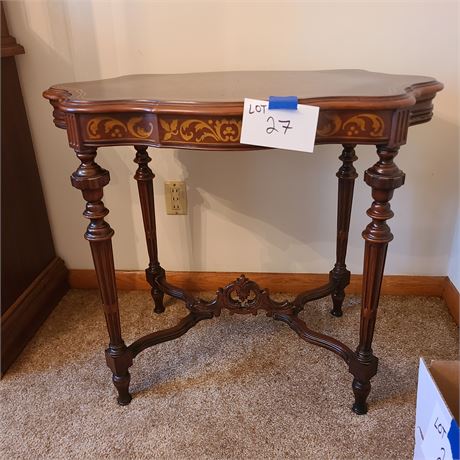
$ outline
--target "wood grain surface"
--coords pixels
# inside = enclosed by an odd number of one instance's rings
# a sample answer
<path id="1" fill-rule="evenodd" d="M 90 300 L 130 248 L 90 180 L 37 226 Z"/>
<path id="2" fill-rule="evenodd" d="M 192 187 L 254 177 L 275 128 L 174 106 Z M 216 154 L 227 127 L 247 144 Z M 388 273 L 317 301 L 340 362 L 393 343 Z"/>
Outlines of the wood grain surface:
<path id="1" fill-rule="evenodd" d="M 161 104 L 169 104 L 230 103 L 242 103 L 244 98 L 266 99 L 272 95 L 282 96 L 295 95 L 302 101 L 331 101 L 335 108 L 338 102 L 351 108 L 397 108 L 413 105 L 416 97 L 441 89 L 442 85 L 431 77 L 377 73 L 363 70 L 350 69 L 345 70 L 297 71 L 245 71 L 173 74 L 128 75 L 110 79 L 54 85 L 51 89 L 60 90 L 65 94 L 66 105 L 84 110 L 88 103 L 103 102 L 139 102 L 139 106 L 143 106 L 145 102 L 150 103 L 152 113 L 161 108 Z"/>
<path id="2" fill-rule="evenodd" d="M 383 278 L 382 293 L 389 295 L 408 295 L 443 296 L 446 280 L 444 276 L 387 275 Z M 312 289 L 329 280 L 329 274 L 289 273 L 247 273 L 247 276 L 272 292 L 296 292 L 306 289 Z M 220 287 L 225 285 L 239 276 L 241 272 L 204 272 L 166 271 L 166 279 L 173 284 L 190 291 L 213 291 Z M 145 277 L 145 271 L 126 271 L 116 270 L 117 287 L 121 290 L 147 290 L 151 288 Z M 97 289 L 98 285 L 95 270 L 69 270 L 69 281 L 71 288 L 80 289 Z M 362 275 L 352 275 L 350 285 L 345 289 L 348 294 L 361 294 Z"/>

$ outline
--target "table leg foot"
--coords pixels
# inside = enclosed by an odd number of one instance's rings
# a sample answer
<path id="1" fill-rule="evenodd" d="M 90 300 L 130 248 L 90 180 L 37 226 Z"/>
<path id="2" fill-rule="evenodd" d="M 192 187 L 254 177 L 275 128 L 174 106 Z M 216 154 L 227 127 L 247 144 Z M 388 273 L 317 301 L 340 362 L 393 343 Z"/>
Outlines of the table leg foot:
<path id="1" fill-rule="evenodd" d="M 165 275 L 164 269 L 158 264 L 154 266 L 149 266 L 146 270 L 146 278 L 151 287 L 150 293 L 154 304 L 154 312 L 159 315 L 165 311 L 164 298 L 164 293 L 162 289 L 158 285 L 157 279 L 160 277 L 164 279 Z"/>
<path id="2" fill-rule="evenodd" d="M 126 406 L 130 403 L 133 398 L 129 392 L 129 384 L 131 377 L 128 371 L 123 375 L 113 374 L 112 379 L 114 385 L 118 392 L 117 402 L 121 406 Z"/>
<path id="3" fill-rule="evenodd" d="M 113 374 L 112 380 L 118 392 L 117 403 L 122 406 L 128 405 L 131 402 L 132 398 L 131 394 L 129 392 L 130 377 L 130 373 L 128 371 L 123 375 Z"/>
<path id="4" fill-rule="evenodd" d="M 332 316 L 339 317 L 343 316 L 342 306 L 345 298 L 345 292 L 344 290 L 340 290 L 333 293 L 331 295 L 333 303 L 333 307 L 330 312 Z"/>
<path id="5" fill-rule="evenodd" d="M 124 345 L 120 347 L 110 348 L 106 350 L 106 361 L 108 366 L 112 372 L 112 381 L 117 390 L 118 394 L 117 402 L 121 405 L 126 405 L 130 403 L 132 398 L 131 394 L 129 393 L 130 375 L 128 369 L 133 363 L 133 355 Z"/>
<path id="6" fill-rule="evenodd" d="M 132 398 L 133 397 L 129 396 L 129 400 L 123 401 L 119 398 L 117 398 L 117 401 L 118 405 L 122 406 L 126 406 L 127 405 L 131 402 Z"/>
<path id="7" fill-rule="evenodd" d="M 329 273 L 330 281 L 334 287 L 334 289 L 331 294 L 332 301 L 333 303 L 333 307 L 330 311 L 331 315 L 337 317 L 343 316 L 342 307 L 345 297 L 345 290 L 346 286 L 350 283 L 350 271 L 346 269 L 345 263 L 336 263 L 334 269 Z"/>
<path id="8" fill-rule="evenodd" d="M 366 414 L 368 410 L 368 406 L 366 401 L 371 389 L 370 381 L 364 382 L 359 380 L 355 378 L 353 381 L 352 387 L 355 398 L 355 401 L 352 407 L 352 411 L 358 415 L 362 415 Z"/>
<path id="9" fill-rule="evenodd" d="M 160 314 L 164 312 L 165 311 L 164 300 L 164 293 L 157 288 L 152 288 L 151 290 L 151 294 L 155 305 L 154 310 L 155 313 Z"/>

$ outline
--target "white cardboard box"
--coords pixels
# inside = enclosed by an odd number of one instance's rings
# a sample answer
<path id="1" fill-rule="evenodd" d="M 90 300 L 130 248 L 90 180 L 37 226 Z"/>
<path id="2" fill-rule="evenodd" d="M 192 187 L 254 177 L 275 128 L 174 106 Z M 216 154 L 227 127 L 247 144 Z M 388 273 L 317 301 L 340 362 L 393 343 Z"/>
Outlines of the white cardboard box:
<path id="1" fill-rule="evenodd" d="M 446 361 L 434 360 L 428 365 L 421 357 L 419 368 L 416 415 L 414 460 L 459 460 L 459 383 L 460 361 Z"/>

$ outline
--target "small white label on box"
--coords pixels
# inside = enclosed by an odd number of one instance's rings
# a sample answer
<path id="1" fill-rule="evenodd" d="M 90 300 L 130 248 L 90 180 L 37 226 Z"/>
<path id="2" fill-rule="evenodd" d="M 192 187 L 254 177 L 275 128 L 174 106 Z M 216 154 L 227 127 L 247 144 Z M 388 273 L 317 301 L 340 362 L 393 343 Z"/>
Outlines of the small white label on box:
<path id="1" fill-rule="evenodd" d="M 269 110 L 268 105 L 268 101 L 251 99 L 246 98 L 244 101 L 244 109 L 240 142 L 245 144 L 308 152 L 313 152 L 315 141 L 319 111 L 319 107 L 299 104 L 297 110 Z"/>
<path id="2" fill-rule="evenodd" d="M 441 460 L 453 460 L 450 442 L 448 438 L 448 434 L 450 427 L 451 419 L 446 421 L 444 411 L 441 410 L 440 406 L 436 403 L 435 407 L 422 443 L 421 446 L 422 451 L 426 459 Z"/>

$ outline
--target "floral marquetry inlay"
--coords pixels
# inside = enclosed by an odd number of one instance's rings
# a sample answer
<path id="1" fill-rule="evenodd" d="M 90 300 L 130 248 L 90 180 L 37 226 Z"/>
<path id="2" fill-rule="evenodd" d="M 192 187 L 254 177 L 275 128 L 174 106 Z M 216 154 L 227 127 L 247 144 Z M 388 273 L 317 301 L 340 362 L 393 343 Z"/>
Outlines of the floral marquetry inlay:
<path id="1" fill-rule="evenodd" d="M 360 137 L 364 136 L 381 137 L 384 135 L 384 129 L 385 125 L 384 121 L 379 115 L 367 113 L 358 114 L 346 117 L 342 117 L 336 113 L 332 115 L 325 115 L 324 117 L 320 117 L 320 120 L 317 131 L 317 136 L 322 137 L 327 137 L 339 134 L 349 137 Z"/>
<path id="2" fill-rule="evenodd" d="M 170 116 L 163 116 L 158 119 L 159 142 L 165 144 L 187 144 L 214 145 L 219 144 L 238 145 L 240 141 L 242 122 L 241 118 L 213 118 L 209 117 L 185 118 Z M 368 138 L 378 139 L 385 137 L 385 131 L 390 128 L 391 120 L 386 117 L 385 113 L 380 114 L 332 111 L 324 111 L 320 113 L 316 136 L 319 140 L 327 138 L 349 138 L 353 139 Z M 114 141 L 126 139 L 153 140 L 157 137 L 156 116 L 149 114 L 128 117 L 106 116 L 94 116 L 84 121 L 87 139 L 93 141 Z"/>
<path id="3" fill-rule="evenodd" d="M 239 143 L 242 121 L 238 119 L 227 119 L 174 119 L 170 120 L 160 119 L 161 142 L 182 143 Z"/>
<path id="4" fill-rule="evenodd" d="M 90 139 L 112 139 L 128 137 L 131 138 L 148 139 L 151 135 L 154 128 L 152 123 L 145 121 L 144 117 L 138 116 L 130 118 L 127 122 L 111 117 L 107 117 L 101 116 L 99 117 L 91 118 L 87 124 L 87 133 Z"/>
<path id="5" fill-rule="evenodd" d="M 242 123 L 241 119 L 228 118 L 218 119 L 198 119 L 162 118 L 159 125 L 161 142 L 168 143 L 212 144 L 219 143 L 228 143 L 235 144 L 239 143 Z M 320 114 L 317 132 L 317 137 L 344 137 L 357 138 L 369 136 L 373 138 L 379 138 L 384 136 L 385 120 L 378 115 L 369 113 L 355 114 L 340 114 L 336 112 L 331 114 L 326 113 Z"/>

